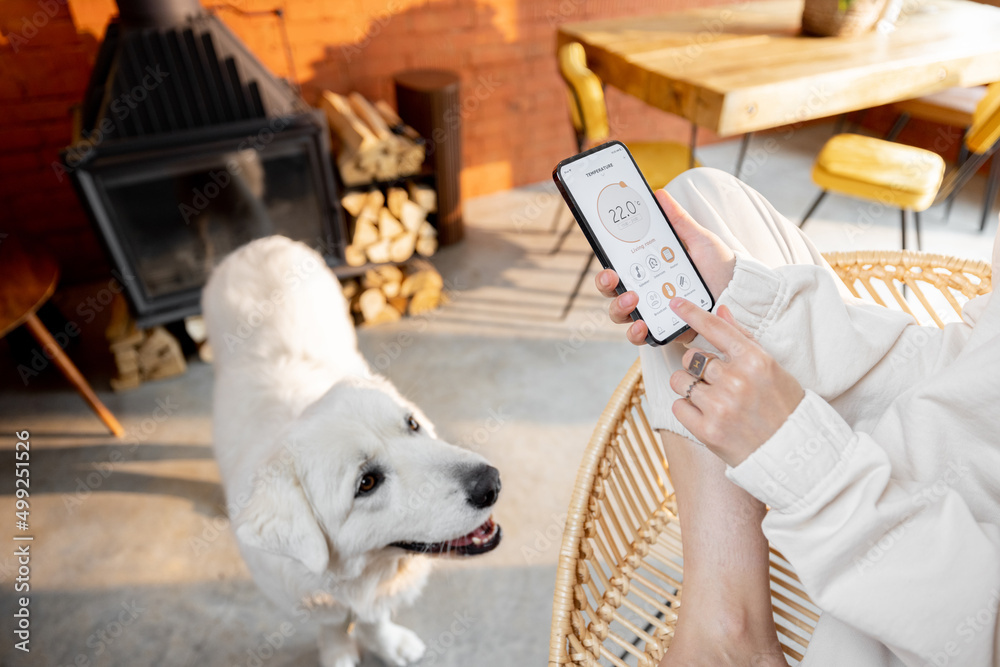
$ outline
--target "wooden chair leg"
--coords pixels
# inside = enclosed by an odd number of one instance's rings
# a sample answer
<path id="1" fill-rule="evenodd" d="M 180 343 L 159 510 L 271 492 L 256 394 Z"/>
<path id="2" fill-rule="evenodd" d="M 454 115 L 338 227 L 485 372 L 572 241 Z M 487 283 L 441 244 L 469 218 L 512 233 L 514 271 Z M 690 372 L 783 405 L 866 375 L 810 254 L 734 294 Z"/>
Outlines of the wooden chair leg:
<path id="1" fill-rule="evenodd" d="M 114 416 L 100 400 L 91 388 L 89 384 L 59 345 L 35 313 L 31 313 L 25 322 L 30 332 L 43 347 L 47 349 L 56 365 L 72 384 L 101 420 L 116 437 L 122 437 L 126 434 L 124 429 Z"/>
<path id="2" fill-rule="evenodd" d="M 798 225 L 801 229 L 807 221 L 818 207 L 828 193 L 828 190 L 822 190 L 821 192 L 812 203 L 800 222 Z"/>
<path id="3" fill-rule="evenodd" d="M 906 248 L 907 226 L 910 210 L 903 208 L 905 209 L 900 209 L 901 217 L 901 246 L 904 251 Z"/>
<path id="4" fill-rule="evenodd" d="M 985 228 L 986 224 L 997 196 L 1000 191 L 1000 152 L 996 152 L 992 157 L 987 186 L 980 227 L 981 233 Z"/>
<path id="5" fill-rule="evenodd" d="M 917 247 L 918 251 L 922 250 L 921 237 L 921 222 L 920 213 L 916 211 L 913 211 L 914 228 L 915 232 Z"/>
<path id="6" fill-rule="evenodd" d="M 964 128 L 960 142 L 960 147 L 956 165 L 959 169 L 969 156 L 969 152 L 965 141 L 969 128 Z M 947 198 L 945 202 L 945 222 L 949 222 L 955 199 L 956 199 L 960 188 L 954 188 L 951 193 Z"/>
<path id="7" fill-rule="evenodd" d="M 908 122 L 910 115 L 906 113 L 901 113 L 888 133 L 885 137 L 885 140 L 890 141 L 894 141 Z"/>

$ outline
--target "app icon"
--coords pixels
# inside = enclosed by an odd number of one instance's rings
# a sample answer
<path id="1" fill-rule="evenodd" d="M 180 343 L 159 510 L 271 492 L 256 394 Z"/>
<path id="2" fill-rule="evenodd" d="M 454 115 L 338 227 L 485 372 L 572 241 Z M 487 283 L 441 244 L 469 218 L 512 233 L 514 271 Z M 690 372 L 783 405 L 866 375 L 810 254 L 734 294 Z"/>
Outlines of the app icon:
<path id="1" fill-rule="evenodd" d="M 654 272 L 658 270 L 660 266 L 660 260 L 653 255 L 649 255 L 646 259 L 646 263 L 650 270 Z"/>
<path id="2" fill-rule="evenodd" d="M 638 281 L 643 280 L 646 276 L 646 272 L 640 264 L 636 263 L 630 267 L 630 273 L 631 277 Z"/>
<path id="3" fill-rule="evenodd" d="M 662 304 L 662 300 L 658 294 L 654 291 L 647 293 L 646 297 L 647 301 L 652 308 L 657 308 Z"/>
<path id="4" fill-rule="evenodd" d="M 677 278 L 677 283 L 681 290 L 687 290 L 690 286 L 690 279 L 684 274 L 680 274 Z"/>
<path id="5" fill-rule="evenodd" d="M 670 263 L 674 261 L 674 253 L 670 247 L 666 246 L 661 249 L 661 255 L 665 262 Z"/>
<path id="6" fill-rule="evenodd" d="M 674 286 L 669 282 L 665 282 L 662 286 L 662 292 L 668 299 L 672 299 L 676 295 L 676 290 Z"/>

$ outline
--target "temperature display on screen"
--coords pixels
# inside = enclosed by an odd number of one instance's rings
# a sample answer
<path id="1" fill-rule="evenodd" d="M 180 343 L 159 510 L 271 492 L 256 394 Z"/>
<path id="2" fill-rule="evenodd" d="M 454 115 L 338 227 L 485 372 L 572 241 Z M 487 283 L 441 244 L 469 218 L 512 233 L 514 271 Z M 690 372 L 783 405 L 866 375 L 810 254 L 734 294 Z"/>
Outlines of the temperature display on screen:
<path id="1" fill-rule="evenodd" d="M 597 199 L 598 216 L 604 226 L 615 238 L 630 243 L 635 243 L 644 238 L 650 229 L 650 218 L 647 206 L 639 192 L 628 186 L 624 180 L 604 186 Z"/>

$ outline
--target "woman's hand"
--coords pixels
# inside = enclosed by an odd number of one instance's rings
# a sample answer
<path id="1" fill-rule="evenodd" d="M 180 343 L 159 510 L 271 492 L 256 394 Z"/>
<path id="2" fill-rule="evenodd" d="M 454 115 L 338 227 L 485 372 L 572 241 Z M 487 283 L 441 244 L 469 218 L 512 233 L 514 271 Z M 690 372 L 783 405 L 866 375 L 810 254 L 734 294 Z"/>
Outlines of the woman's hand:
<path id="1" fill-rule="evenodd" d="M 793 412 L 804 396 L 804 391 L 795 378 L 781 367 L 736 321 L 726 306 L 720 306 L 717 315 L 704 311 L 687 300 L 676 298 L 670 301 L 670 308 L 691 327 L 720 351 L 725 357 L 711 357 L 704 367 L 702 380 L 697 380 L 686 370 L 677 371 L 671 376 L 670 385 L 675 392 L 689 397 L 676 400 L 672 407 L 674 415 L 698 439 L 730 466 L 736 466 L 770 438 Z M 683 365 L 688 369 L 696 353 L 707 354 L 702 350 L 690 348 L 683 357 Z"/>
<path id="2" fill-rule="evenodd" d="M 700 225 L 662 188 L 655 195 L 714 297 L 718 298 L 732 278 L 735 264 L 735 254 L 717 236 Z M 609 308 L 611 319 L 618 324 L 630 322 L 632 312 L 638 304 L 638 295 L 632 290 L 619 295 L 615 291 L 620 279 L 614 270 L 606 269 L 596 275 L 596 286 L 604 296 L 614 299 Z M 637 320 L 629 327 L 626 336 L 634 345 L 643 345 L 648 331 L 645 321 Z M 695 336 L 691 331 L 678 338 L 681 343 L 689 343 Z"/>

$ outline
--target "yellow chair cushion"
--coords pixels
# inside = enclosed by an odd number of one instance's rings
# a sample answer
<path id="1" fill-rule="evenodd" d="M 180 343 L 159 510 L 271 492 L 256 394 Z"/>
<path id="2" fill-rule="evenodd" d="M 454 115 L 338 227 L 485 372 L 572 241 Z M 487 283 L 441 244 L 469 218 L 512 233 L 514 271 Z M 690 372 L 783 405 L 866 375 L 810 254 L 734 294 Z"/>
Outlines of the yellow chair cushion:
<path id="1" fill-rule="evenodd" d="M 681 173 L 690 168 L 690 152 L 688 146 L 675 142 L 635 142 L 625 141 L 641 172 L 652 189 L 656 190 L 663 187 Z M 702 166 L 696 162 L 694 166 Z"/>
<path id="2" fill-rule="evenodd" d="M 919 212 L 925 210 L 933 203 L 945 171 L 945 161 L 934 152 L 888 141 L 854 134 L 840 134 L 830 139 L 821 150 L 813 169 L 812 176 L 815 183 L 826 190 Z"/>

